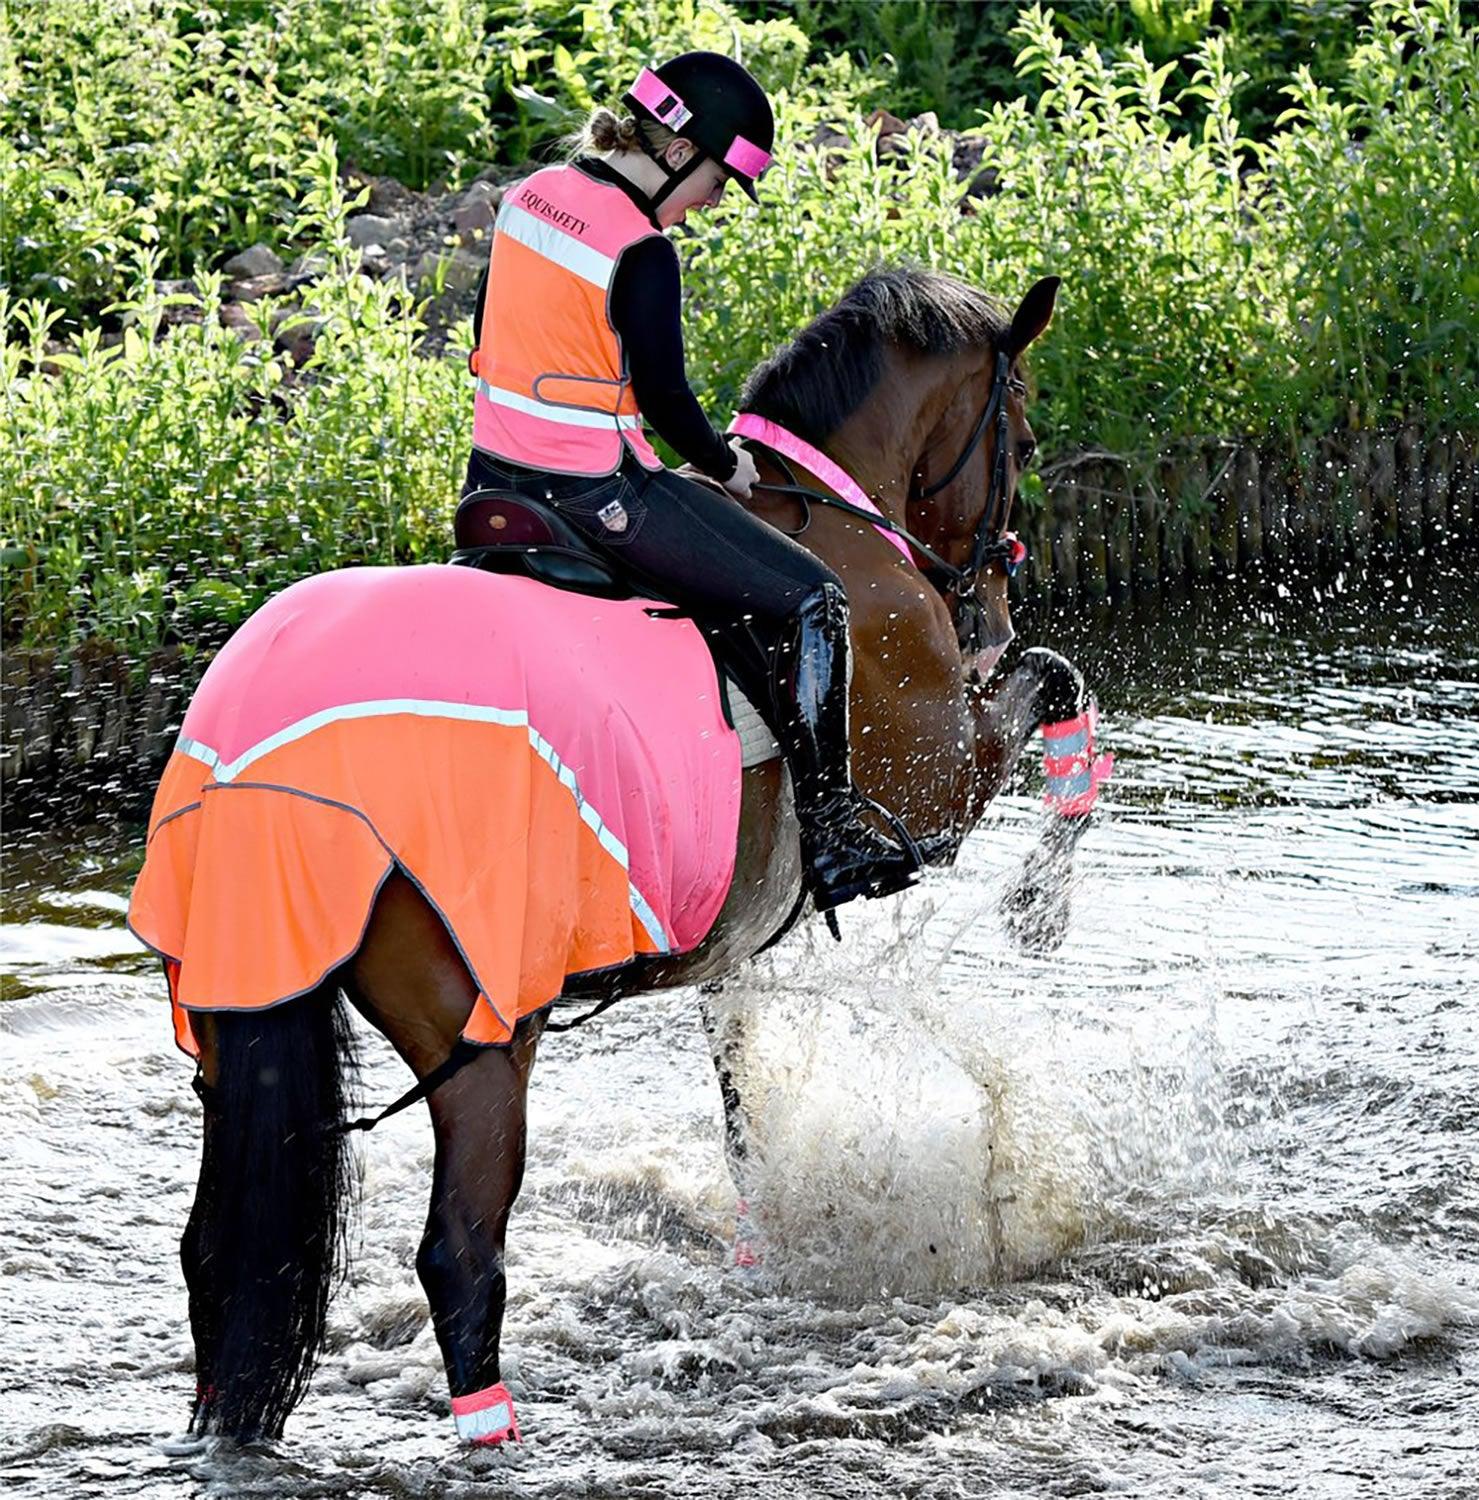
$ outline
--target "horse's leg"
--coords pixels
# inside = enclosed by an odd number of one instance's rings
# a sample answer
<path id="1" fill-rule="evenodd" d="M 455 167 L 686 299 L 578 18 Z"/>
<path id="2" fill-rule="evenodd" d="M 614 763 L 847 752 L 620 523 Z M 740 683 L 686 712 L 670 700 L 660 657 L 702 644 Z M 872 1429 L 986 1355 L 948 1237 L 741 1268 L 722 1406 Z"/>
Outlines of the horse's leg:
<path id="1" fill-rule="evenodd" d="M 1017 668 L 998 683 L 977 690 L 972 702 L 976 732 L 975 816 L 996 796 L 1007 780 L 1028 740 L 1042 725 L 1069 719 L 1082 711 L 1088 698 L 1081 674 L 1061 655 L 1041 647 L 1027 650 Z"/>
<path id="2" fill-rule="evenodd" d="M 730 1010 L 717 998 L 723 994 L 723 980 L 711 980 L 699 985 L 699 1006 L 701 1022 L 707 1039 L 719 1089 L 724 1118 L 724 1146 L 726 1162 L 737 1187 L 743 1191 L 742 1173 L 748 1150 L 748 1122 L 744 1113 L 736 1077 L 735 1060 L 739 1053 L 740 1043 Z"/>
<path id="3" fill-rule="evenodd" d="M 1004 784 L 1030 736 L 1040 728 L 1069 721 L 1084 713 L 1089 700 L 1081 675 L 1061 654 L 1034 647 L 994 694 L 978 703 L 978 796 L 988 802 Z M 1059 947 L 1067 930 L 1074 850 L 1089 822 L 1087 811 L 1066 816 L 1050 812 L 1043 823 L 1038 844 L 1027 855 L 1017 879 L 1002 901 L 1003 915 L 1022 949 L 1040 954 Z"/>
<path id="4" fill-rule="evenodd" d="M 718 999 L 723 983 L 715 980 L 700 987 L 700 1012 L 716 1074 L 723 1109 L 725 1159 L 737 1191 L 734 1265 L 743 1268 L 756 1266 L 762 1257 L 760 1240 L 751 1216 L 753 1191 L 750 1156 L 752 1130 L 739 1087 L 739 1065 L 744 1043 L 743 1025 L 732 1008 Z"/>
<path id="5" fill-rule="evenodd" d="M 435 1134 L 435 1159 L 430 1211 L 417 1262 L 444 1361 L 459 1435 L 475 1443 L 496 1443 L 518 1435 L 511 1399 L 500 1377 L 499 1348 L 506 1297 L 504 1245 L 509 1214 L 522 1182 L 525 1158 L 527 1086 L 544 1017 L 520 1022 L 510 1046 L 484 1048 L 432 1093 L 428 1101 Z M 383 888 L 363 946 L 352 967 L 351 998 L 394 1045 L 420 1079 L 442 1063 L 456 1045 L 478 992 L 441 919 L 409 882 L 397 874 Z"/>
<path id="6" fill-rule="evenodd" d="M 1026 854 L 1016 879 L 1001 901 L 1001 913 L 1021 951 L 1041 957 L 1056 950 L 1064 940 L 1070 919 L 1074 851 L 1090 820 L 1087 816 L 1064 817 L 1049 813 L 1044 820 L 1038 843 Z"/>
<path id="7" fill-rule="evenodd" d="M 430 1211 L 417 1261 L 418 1274 L 427 1293 L 448 1379 L 459 1435 L 474 1442 L 495 1443 L 518 1434 L 509 1397 L 501 1382 L 499 1350 L 506 1299 L 504 1248 L 509 1215 L 523 1180 L 526 1149 L 526 1092 L 543 1016 L 526 1019 L 508 1048 L 488 1048 L 432 1095 L 430 1106 L 437 1140 Z"/>

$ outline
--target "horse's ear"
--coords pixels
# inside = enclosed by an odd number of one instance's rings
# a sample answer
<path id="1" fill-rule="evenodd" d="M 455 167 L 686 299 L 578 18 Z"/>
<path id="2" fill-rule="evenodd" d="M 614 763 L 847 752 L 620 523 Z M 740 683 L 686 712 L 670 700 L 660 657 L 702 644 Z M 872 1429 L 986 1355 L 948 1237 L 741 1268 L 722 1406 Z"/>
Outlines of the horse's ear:
<path id="1" fill-rule="evenodd" d="M 1007 343 L 1009 356 L 1014 360 L 1034 341 L 1040 336 L 1050 323 L 1061 281 L 1057 276 L 1050 276 L 1039 280 L 1030 288 L 1014 315 Z"/>

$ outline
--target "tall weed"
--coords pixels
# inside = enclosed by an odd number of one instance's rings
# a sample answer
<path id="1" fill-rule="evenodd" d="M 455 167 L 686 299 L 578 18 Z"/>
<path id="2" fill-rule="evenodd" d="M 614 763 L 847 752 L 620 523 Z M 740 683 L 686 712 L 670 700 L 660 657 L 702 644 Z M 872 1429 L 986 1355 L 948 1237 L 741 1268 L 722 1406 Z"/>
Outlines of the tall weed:
<path id="1" fill-rule="evenodd" d="M 401 288 L 357 275 L 343 230 L 346 203 L 333 145 L 325 142 L 311 158 L 297 228 L 330 255 L 332 269 L 314 289 L 310 314 L 320 328 L 314 356 L 292 377 L 266 337 L 249 342 L 221 321 L 220 276 L 205 275 L 197 303 L 201 322 L 162 330 L 165 306 L 156 284 L 157 251 L 140 252 L 124 340 L 111 348 L 90 328 L 70 352 L 45 348 L 57 311 L 28 298 L 0 320 L 15 330 L 3 346 L 5 421 L 15 440 L 0 446 L 0 534 L 7 544 L 7 629 L 15 639 L 66 645 L 95 634 L 140 648 L 166 641 L 213 642 L 275 591 L 306 575 L 355 562 L 405 562 L 446 555 L 448 518 L 466 445 L 467 396 L 461 363 L 423 357 L 421 311 Z M 252 309 L 261 329 L 270 327 L 275 308 L 263 301 Z"/>
<path id="2" fill-rule="evenodd" d="M 1479 30 L 1464 25 L 1458 0 L 1377 0 L 1365 39 L 1352 58 L 1348 87 L 1338 95 L 1301 68 L 1286 90 L 1291 102 L 1267 154 L 1266 253 L 1288 267 L 1288 313 L 1301 328 L 1291 395 L 1298 411 L 1319 423 L 1346 415 L 1357 425 L 1376 425 L 1404 415 L 1425 415 L 1450 428 L 1473 431 L 1479 420 L 1479 116 Z"/>

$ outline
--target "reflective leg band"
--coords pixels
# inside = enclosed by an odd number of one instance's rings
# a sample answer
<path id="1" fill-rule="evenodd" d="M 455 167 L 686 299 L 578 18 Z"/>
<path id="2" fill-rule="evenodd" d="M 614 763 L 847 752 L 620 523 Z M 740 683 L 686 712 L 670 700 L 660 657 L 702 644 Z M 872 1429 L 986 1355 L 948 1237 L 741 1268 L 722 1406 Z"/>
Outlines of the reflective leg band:
<path id="1" fill-rule="evenodd" d="M 459 1439 L 478 1445 L 496 1445 L 508 1440 L 521 1441 L 510 1393 L 503 1382 L 479 1392 L 452 1398 L 452 1409 Z"/>
<path id="2" fill-rule="evenodd" d="M 740 1198 L 737 1205 L 736 1235 L 733 1253 L 733 1264 L 740 1269 L 754 1269 L 762 1263 L 763 1255 L 758 1241 L 751 1226 L 749 1207 L 747 1200 Z"/>
<path id="3" fill-rule="evenodd" d="M 1097 705 L 1091 700 L 1084 712 L 1073 718 L 1042 726 L 1045 745 L 1043 765 L 1046 779 L 1045 804 L 1049 810 L 1063 817 L 1085 816 L 1094 809 L 1100 783 L 1109 778 L 1113 767 L 1113 755 L 1096 755 L 1094 738 L 1098 720 Z"/>

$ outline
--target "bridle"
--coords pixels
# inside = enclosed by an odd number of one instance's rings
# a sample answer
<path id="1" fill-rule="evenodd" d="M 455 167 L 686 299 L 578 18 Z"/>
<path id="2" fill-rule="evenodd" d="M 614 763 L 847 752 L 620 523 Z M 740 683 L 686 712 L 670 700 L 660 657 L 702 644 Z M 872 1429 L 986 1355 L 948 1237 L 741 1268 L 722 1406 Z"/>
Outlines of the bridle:
<path id="1" fill-rule="evenodd" d="M 1008 405 L 1010 358 L 1005 352 L 997 352 L 993 386 L 987 402 L 961 454 L 942 478 L 919 492 L 917 499 L 929 499 L 949 485 L 960 473 L 994 421 L 996 431 L 992 465 L 985 503 L 974 534 L 966 568 L 935 566 L 925 572 L 947 598 L 953 595 L 957 603 L 956 626 L 962 650 L 972 655 L 981 650 L 985 616 L 974 589 L 982 571 L 999 562 L 1009 576 L 1016 575 L 1026 558 L 1026 548 L 1015 534 L 1006 530 L 1010 495 L 1007 481 L 1009 416 Z"/>
<path id="2" fill-rule="evenodd" d="M 1009 380 L 1010 356 L 998 351 L 991 394 L 960 455 L 940 479 L 910 495 L 910 499 L 926 500 L 941 492 L 957 478 L 983 440 L 988 429 L 995 423 L 995 447 L 985 503 L 974 533 L 969 556 L 964 568 L 950 563 L 906 529 L 881 514 L 870 512 L 837 496 L 798 484 L 783 455 L 769 450 L 788 480 L 783 484 L 756 483 L 753 489 L 788 494 L 857 516 L 900 537 L 929 564 L 920 569 L 944 596 L 957 602 L 956 629 L 963 652 L 972 656 L 981 649 L 985 615 L 974 592 L 981 573 L 999 562 L 1010 577 L 1018 572 L 1026 556 L 1026 548 L 1014 533 L 1005 530 L 1010 499 L 1007 481 L 1009 412 L 1007 390 L 1021 388 Z"/>

